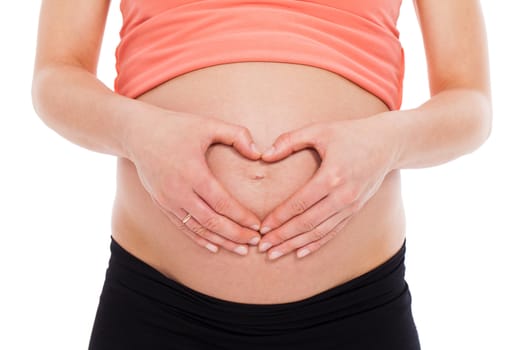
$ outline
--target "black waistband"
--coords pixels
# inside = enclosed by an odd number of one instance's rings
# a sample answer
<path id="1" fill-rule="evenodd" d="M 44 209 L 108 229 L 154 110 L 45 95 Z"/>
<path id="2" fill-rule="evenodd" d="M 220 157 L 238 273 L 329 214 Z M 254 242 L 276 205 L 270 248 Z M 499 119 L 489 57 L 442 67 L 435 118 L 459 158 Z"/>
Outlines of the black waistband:
<path id="1" fill-rule="evenodd" d="M 372 310 L 395 299 L 405 292 L 407 287 L 404 277 L 405 270 L 404 261 L 406 246 L 405 241 L 398 252 L 387 261 L 376 268 L 352 280 L 302 300 L 277 304 L 250 304 L 228 301 L 201 293 L 165 276 L 155 269 L 132 255 L 112 239 L 111 246 L 111 258 L 106 277 L 106 285 L 117 285 L 128 289 L 153 303 L 159 303 L 166 309 L 171 309 L 192 319 L 239 332 L 245 329 L 254 334 L 259 329 L 265 332 L 273 330 L 286 331 L 310 327 L 320 323 L 326 323 L 342 317 L 348 317 Z"/>

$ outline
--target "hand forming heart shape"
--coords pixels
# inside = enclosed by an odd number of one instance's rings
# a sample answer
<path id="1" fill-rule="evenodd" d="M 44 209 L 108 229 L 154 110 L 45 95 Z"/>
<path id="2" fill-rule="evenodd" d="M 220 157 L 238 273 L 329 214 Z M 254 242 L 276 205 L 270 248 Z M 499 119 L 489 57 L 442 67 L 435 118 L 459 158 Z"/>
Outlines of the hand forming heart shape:
<path id="1" fill-rule="evenodd" d="M 259 160 L 270 164 L 281 161 L 302 150 L 311 149 L 316 150 L 322 160 L 321 165 L 306 184 L 301 187 L 264 217 L 260 231 L 264 236 L 259 243 L 259 251 L 268 253 L 270 259 L 275 259 L 295 250 L 299 258 L 303 257 L 318 249 L 336 235 L 378 190 L 388 172 L 393 170 L 398 156 L 400 143 L 394 129 L 388 124 L 392 119 L 388 113 L 382 113 L 368 118 L 317 123 L 292 131 L 284 133 L 277 138 L 272 147 L 264 152 Z"/>

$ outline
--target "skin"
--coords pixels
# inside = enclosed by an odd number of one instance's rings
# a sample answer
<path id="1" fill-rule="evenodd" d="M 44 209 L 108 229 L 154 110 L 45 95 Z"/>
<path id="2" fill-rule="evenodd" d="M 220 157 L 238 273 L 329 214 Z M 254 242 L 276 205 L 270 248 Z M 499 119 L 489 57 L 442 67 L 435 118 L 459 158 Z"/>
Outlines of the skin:
<path id="1" fill-rule="evenodd" d="M 214 252 L 221 246 L 232 251 L 245 251 L 249 242 L 256 244 L 260 236 L 257 230 L 260 226 L 260 218 L 239 204 L 211 175 L 204 159 L 204 155 L 209 145 L 216 142 L 233 146 L 240 154 L 253 160 L 260 158 L 260 153 L 253 149 L 251 135 L 247 128 L 208 118 L 203 122 L 203 117 L 186 113 L 178 113 L 115 94 L 99 81 L 95 75 L 109 1 L 71 1 L 45 0 L 42 4 L 32 90 L 33 102 L 36 112 L 46 124 L 67 139 L 87 149 L 130 159 L 139 167 L 142 182 L 159 208 L 178 224 L 189 211 L 198 221 L 193 219 L 180 229 L 198 244 Z M 180 148 L 179 141 L 184 139 L 183 159 L 172 159 L 173 152 L 160 151 Z M 148 145 L 152 134 L 156 137 L 157 150 L 153 152 L 143 145 Z M 183 193 L 190 195 L 181 196 L 173 191 L 175 187 Z M 182 168 L 176 164 L 189 164 Z"/>
<path id="2" fill-rule="evenodd" d="M 259 153 L 248 128 L 205 116 L 171 111 L 115 94 L 96 79 L 96 70 L 109 0 L 78 0 L 74 1 L 44 0 L 42 5 L 32 93 L 35 110 L 46 124 L 67 139 L 87 149 L 130 159 L 136 165 L 142 184 L 161 211 L 192 240 L 213 252 L 221 248 L 246 256 L 250 244 L 255 245 L 272 260 L 293 252 L 301 258 L 317 250 L 329 241 L 372 197 L 388 172 L 393 169 L 419 168 L 439 165 L 478 149 L 490 134 L 492 114 L 486 39 L 479 1 L 431 0 L 413 1 L 420 21 L 427 57 L 431 99 L 420 107 L 411 110 L 383 112 L 368 118 L 317 123 L 283 133 L 275 141 L 272 148 Z M 320 154 L 322 165 L 310 181 L 273 210 L 262 220 L 242 205 L 216 180 L 206 164 L 204 156 L 211 144 L 220 143 L 234 147 L 242 156 L 254 161 L 277 162 L 302 149 L 313 148 Z M 190 212 L 193 217 L 185 226 L 179 223 Z M 354 149 L 360 152 L 341 152 L 342 149 Z M 144 147 L 152 143 L 154 134 L 155 148 Z M 177 155 L 164 150 L 179 149 Z"/>
<path id="3" fill-rule="evenodd" d="M 268 232 L 259 245 L 259 251 L 267 251 L 270 257 L 278 257 L 294 251 L 298 257 L 303 257 L 316 250 L 332 238 L 340 225 L 351 218 L 375 192 L 386 174 L 393 169 L 432 167 L 447 162 L 475 150 L 489 137 L 492 121 L 492 114 L 486 34 L 479 2 L 470 0 L 460 1 L 449 0 L 445 1 L 415 0 L 414 4 L 421 26 L 426 50 L 431 96 L 429 101 L 416 109 L 381 113 L 371 118 L 316 124 L 283 134 L 276 141 L 272 147 L 264 152 L 262 159 L 269 162 L 280 160 L 292 153 L 307 147 L 315 148 L 322 157 L 322 166 L 311 181 L 275 209 L 263 220 L 261 232 Z M 356 149 L 360 152 L 339 152 L 343 149 Z M 377 134 L 387 136 L 378 142 Z"/>

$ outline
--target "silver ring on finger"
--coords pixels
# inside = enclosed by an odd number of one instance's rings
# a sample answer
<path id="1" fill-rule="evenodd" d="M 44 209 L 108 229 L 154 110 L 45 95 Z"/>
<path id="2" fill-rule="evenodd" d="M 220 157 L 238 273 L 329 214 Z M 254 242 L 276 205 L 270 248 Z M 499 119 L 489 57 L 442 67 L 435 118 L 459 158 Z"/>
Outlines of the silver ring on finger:
<path id="1" fill-rule="evenodd" d="M 185 224 L 192 218 L 192 215 L 188 213 L 182 220 L 182 223 Z"/>

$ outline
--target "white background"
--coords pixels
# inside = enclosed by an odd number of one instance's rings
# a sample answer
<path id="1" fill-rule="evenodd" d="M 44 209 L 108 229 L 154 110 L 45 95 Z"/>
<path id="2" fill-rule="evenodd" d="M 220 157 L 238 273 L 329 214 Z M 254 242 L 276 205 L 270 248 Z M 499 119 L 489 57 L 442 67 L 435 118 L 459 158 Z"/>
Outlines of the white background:
<path id="1" fill-rule="evenodd" d="M 488 29 L 492 70 L 494 113 L 493 131 L 488 141 L 475 152 L 438 167 L 402 171 L 404 200 L 407 218 L 407 278 L 413 294 L 413 310 L 424 349 L 525 349 L 525 291 L 524 282 L 525 188 L 524 181 L 525 119 L 523 111 L 525 72 L 523 9 L 518 8 L 519 1 L 485 1 L 483 5 Z M 39 1 L 0 2 L 0 102 L 0 349 L 86 349 L 109 255 L 111 209 L 115 188 L 115 158 L 85 150 L 67 141 L 45 126 L 32 110 L 30 91 L 39 8 Z M 406 71 L 404 108 L 415 107 L 429 98 L 421 37 L 411 2 L 406 0 L 403 6 L 399 26 L 406 55 Z M 114 49 L 117 44 L 120 21 L 117 1 L 113 1 L 100 63 L 99 76 L 111 88 L 114 76 Z"/>

